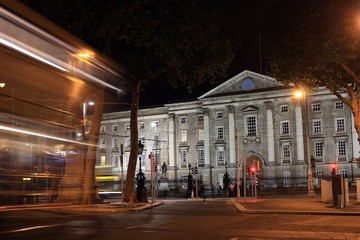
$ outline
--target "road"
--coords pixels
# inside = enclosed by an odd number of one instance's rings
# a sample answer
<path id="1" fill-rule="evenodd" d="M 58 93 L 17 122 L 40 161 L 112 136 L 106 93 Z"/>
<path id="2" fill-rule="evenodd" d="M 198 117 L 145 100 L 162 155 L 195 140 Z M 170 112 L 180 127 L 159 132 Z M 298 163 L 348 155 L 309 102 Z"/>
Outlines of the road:
<path id="1" fill-rule="evenodd" d="M 240 214 L 228 200 L 219 200 L 199 201 L 189 200 L 185 201 L 171 201 L 155 208 L 139 212 L 133 212 L 116 214 L 102 213 L 82 213 L 49 208 L 43 209 L 32 209 L 17 211 L 0 211 L 0 239 L 4 240 L 11 239 L 35 239 L 39 240 L 46 239 L 54 240 L 103 239 L 109 240 L 116 239 L 177 240 L 191 239 L 196 240 L 213 240 L 268 239 L 290 239 L 294 240 L 307 239 L 360 239 L 360 222 L 356 216 L 297 215 L 293 214 Z"/>

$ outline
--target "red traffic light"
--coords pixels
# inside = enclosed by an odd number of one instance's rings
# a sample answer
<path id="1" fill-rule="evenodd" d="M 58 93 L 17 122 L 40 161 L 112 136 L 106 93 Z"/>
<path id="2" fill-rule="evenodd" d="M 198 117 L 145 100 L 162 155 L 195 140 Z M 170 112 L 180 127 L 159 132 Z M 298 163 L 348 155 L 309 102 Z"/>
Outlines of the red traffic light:
<path id="1" fill-rule="evenodd" d="M 336 164 L 332 164 L 332 170 L 331 174 L 334 175 L 335 175 L 336 171 Z"/>
<path id="2" fill-rule="evenodd" d="M 253 165 L 251 168 L 252 169 L 250 169 L 253 174 L 255 173 L 256 169 Z"/>

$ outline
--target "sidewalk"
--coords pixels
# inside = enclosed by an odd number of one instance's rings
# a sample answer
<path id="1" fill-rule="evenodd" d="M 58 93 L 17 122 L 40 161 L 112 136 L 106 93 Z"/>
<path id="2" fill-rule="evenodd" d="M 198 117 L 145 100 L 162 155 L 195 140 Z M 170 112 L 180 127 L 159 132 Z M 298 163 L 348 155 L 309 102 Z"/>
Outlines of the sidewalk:
<path id="1" fill-rule="evenodd" d="M 245 199 L 241 197 L 239 201 L 237 198 L 231 199 L 232 202 L 239 212 L 243 213 L 262 214 L 306 214 L 329 215 L 356 215 L 360 216 L 360 204 L 357 203 L 356 196 L 350 196 L 350 202 L 349 206 L 341 209 L 333 207 L 333 203 L 323 203 L 320 196 L 313 197 L 309 197 L 306 195 L 288 195 L 284 196 L 264 197 L 255 199 L 255 198 L 248 197 Z"/>

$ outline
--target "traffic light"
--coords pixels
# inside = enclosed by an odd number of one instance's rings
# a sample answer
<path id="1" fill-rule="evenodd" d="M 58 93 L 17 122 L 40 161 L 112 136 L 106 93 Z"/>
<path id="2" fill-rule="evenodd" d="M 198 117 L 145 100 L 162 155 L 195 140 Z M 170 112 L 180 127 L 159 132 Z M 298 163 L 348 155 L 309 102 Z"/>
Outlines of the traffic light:
<path id="1" fill-rule="evenodd" d="M 195 174 L 195 168 L 193 167 L 191 167 L 191 171 L 194 176 Z"/>
<path id="2" fill-rule="evenodd" d="M 255 166 L 251 166 L 250 170 L 252 175 L 255 175 L 256 170 Z"/>
<path id="3" fill-rule="evenodd" d="M 336 174 L 336 164 L 332 164 L 332 169 L 331 174 L 334 175 Z"/>

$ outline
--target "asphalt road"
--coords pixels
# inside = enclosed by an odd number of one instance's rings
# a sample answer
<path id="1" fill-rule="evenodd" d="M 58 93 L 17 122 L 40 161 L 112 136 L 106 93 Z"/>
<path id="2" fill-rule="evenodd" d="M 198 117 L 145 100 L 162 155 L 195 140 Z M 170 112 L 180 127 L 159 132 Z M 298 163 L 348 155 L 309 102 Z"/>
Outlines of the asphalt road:
<path id="1" fill-rule="evenodd" d="M 116 214 L 102 213 L 89 213 L 61 210 L 57 208 L 33 209 L 14 211 L 0 211 L 0 240 L 33 239 L 40 240 L 44 239 L 57 240 L 100 239 L 104 240 L 121 239 L 135 240 L 139 239 L 154 240 L 164 239 L 168 240 L 189 239 L 198 240 L 202 239 L 211 240 L 270 239 L 360 239 L 360 224 L 359 217 L 353 216 L 300 215 L 290 214 L 239 214 L 229 200 L 217 200 L 199 201 L 188 200 L 168 202 L 160 206 L 140 212 L 132 212 Z"/>

